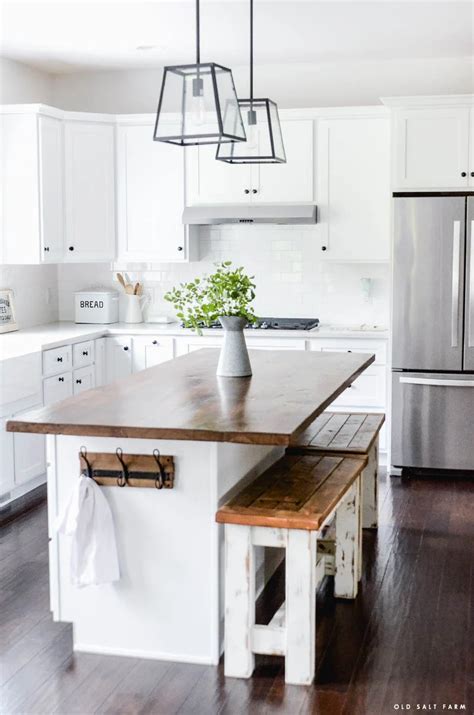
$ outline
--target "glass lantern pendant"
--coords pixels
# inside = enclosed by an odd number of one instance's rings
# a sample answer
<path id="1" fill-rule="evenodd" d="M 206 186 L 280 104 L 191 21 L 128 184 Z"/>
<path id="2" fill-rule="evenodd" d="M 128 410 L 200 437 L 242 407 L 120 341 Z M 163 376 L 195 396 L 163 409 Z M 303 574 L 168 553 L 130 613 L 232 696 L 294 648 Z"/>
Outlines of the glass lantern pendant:
<path id="1" fill-rule="evenodd" d="M 230 163 L 240 164 L 251 163 L 257 164 L 280 163 L 286 163 L 286 157 L 277 107 L 276 103 L 267 98 L 261 99 L 255 99 L 253 95 L 253 0 L 250 0 L 250 99 L 239 99 L 238 101 L 242 114 L 247 138 L 245 142 L 230 144 L 219 143 L 216 154 L 216 159 Z"/>
<path id="2" fill-rule="evenodd" d="M 153 139 L 159 141 L 185 146 L 189 145 L 244 142 L 246 137 L 231 70 L 216 63 L 200 63 L 200 11 L 199 0 L 196 0 L 196 64 L 165 66 L 158 107 Z M 176 106 L 181 108 L 176 115 Z"/>

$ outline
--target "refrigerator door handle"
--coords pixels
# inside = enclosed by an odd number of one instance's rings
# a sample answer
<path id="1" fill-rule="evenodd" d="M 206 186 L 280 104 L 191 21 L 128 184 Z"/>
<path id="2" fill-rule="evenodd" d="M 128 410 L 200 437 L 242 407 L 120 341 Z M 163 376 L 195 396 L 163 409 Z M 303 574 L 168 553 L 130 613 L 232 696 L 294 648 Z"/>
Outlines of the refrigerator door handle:
<path id="1" fill-rule="evenodd" d="M 467 300 L 468 302 L 466 307 L 468 316 L 467 321 L 467 341 L 468 347 L 474 347 L 474 243 L 473 239 L 474 233 L 474 220 L 471 220 L 471 229 L 469 239 L 470 243 L 469 248 L 469 264 L 468 268 L 469 274 L 469 284 L 467 292 Z"/>
<path id="2" fill-rule="evenodd" d="M 474 380 L 445 379 L 414 377 L 405 377 L 401 376 L 399 380 L 400 383 L 418 385 L 420 385 L 450 387 L 474 387 Z"/>
<path id="3" fill-rule="evenodd" d="M 458 334 L 459 312 L 459 294 L 460 272 L 460 245 L 461 223 L 458 219 L 453 222 L 453 235 L 452 258 L 452 294 L 451 317 L 451 347 L 458 348 Z"/>

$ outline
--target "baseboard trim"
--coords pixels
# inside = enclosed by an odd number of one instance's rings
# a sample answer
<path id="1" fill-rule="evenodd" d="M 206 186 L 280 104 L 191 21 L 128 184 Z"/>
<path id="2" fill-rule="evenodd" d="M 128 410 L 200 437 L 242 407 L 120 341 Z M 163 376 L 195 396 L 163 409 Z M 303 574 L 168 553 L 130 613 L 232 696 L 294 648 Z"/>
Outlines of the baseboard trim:
<path id="1" fill-rule="evenodd" d="M 124 648 L 104 647 L 92 644 L 75 643 L 72 649 L 76 652 L 80 652 L 119 656 L 176 662 L 207 665 L 218 665 L 211 656 L 197 656 L 187 655 L 158 651 L 152 651 L 129 648 L 131 649 Z"/>
<path id="2" fill-rule="evenodd" d="M 46 501 L 47 497 L 47 485 L 43 483 L 30 491 L 8 502 L 4 505 L 0 506 L 0 527 L 18 518 Z"/>

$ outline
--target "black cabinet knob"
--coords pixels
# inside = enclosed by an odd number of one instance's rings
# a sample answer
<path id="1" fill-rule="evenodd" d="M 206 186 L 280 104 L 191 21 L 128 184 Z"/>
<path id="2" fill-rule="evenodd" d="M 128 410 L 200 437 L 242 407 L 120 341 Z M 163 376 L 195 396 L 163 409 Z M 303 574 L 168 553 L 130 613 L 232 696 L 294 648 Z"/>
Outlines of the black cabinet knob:
<path id="1" fill-rule="evenodd" d="M 84 356 L 88 356 L 88 351 L 83 351 L 82 354 Z"/>
<path id="2" fill-rule="evenodd" d="M 250 190 L 249 189 L 245 189 L 244 192 L 245 194 L 249 194 L 250 192 Z"/>
<path id="3" fill-rule="evenodd" d="M 253 189 L 252 192 L 253 194 L 257 194 L 257 189 Z"/>
<path id="4" fill-rule="evenodd" d="M 73 246 L 69 246 L 68 250 L 70 251 L 74 251 L 74 247 Z"/>
<path id="5" fill-rule="evenodd" d="M 321 249 L 322 251 L 326 251 L 327 250 L 327 246 L 322 246 Z"/>
<path id="6" fill-rule="evenodd" d="M 178 245 L 177 250 L 181 252 L 182 250 L 183 252 L 183 246 L 179 246 Z"/>
<path id="7" fill-rule="evenodd" d="M 347 350 L 348 353 L 352 353 L 352 350 Z"/>
<path id="8" fill-rule="evenodd" d="M 57 357 L 57 362 L 63 362 L 63 358 L 61 357 Z"/>
<path id="9" fill-rule="evenodd" d="M 461 172 L 461 176 L 464 177 L 468 176 L 467 175 L 467 173 L 465 172 Z"/>
<path id="10" fill-rule="evenodd" d="M 128 351 L 129 349 L 129 347 L 128 346 L 124 346 L 123 349 L 124 351 Z"/>
<path id="11" fill-rule="evenodd" d="M 153 340 L 152 343 L 154 345 L 158 345 L 158 341 L 157 340 Z"/>
<path id="12" fill-rule="evenodd" d="M 82 380 L 80 379 L 76 379 L 76 384 L 82 384 Z"/>
<path id="13" fill-rule="evenodd" d="M 44 247 L 44 251 L 47 252 L 49 252 L 50 248 L 48 247 Z"/>
<path id="14" fill-rule="evenodd" d="M 64 377 L 59 377 L 58 380 L 60 382 L 64 382 Z"/>
<path id="15" fill-rule="evenodd" d="M 471 177 L 474 177 L 474 172 L 473 170 L 470 174 Z"/>

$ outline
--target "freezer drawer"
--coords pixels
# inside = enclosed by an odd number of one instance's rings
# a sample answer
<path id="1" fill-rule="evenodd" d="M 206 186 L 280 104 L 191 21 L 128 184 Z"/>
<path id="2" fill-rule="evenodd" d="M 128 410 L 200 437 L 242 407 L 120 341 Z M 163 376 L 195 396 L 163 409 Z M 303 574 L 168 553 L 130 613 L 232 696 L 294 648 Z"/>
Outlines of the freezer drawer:
<path id="1" fill-rule="evenodd" d="M 411 467 L 441 469 L 474 470 L 474 374 L 457 374 L 392 372 L 392 434 L 391 445 L 392 451 L 391 462 L 394 467 Z"/>

